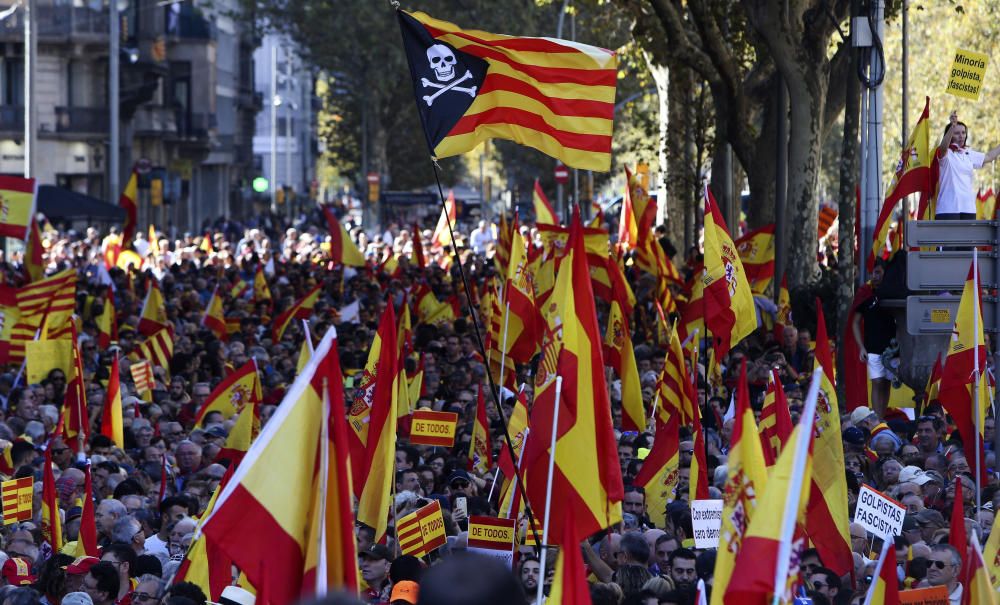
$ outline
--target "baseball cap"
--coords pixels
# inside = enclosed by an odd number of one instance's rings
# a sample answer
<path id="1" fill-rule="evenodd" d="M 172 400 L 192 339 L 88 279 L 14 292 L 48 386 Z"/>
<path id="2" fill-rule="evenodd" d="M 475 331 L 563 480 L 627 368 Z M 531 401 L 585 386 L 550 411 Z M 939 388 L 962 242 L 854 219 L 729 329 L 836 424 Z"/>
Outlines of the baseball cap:
<path id="1" fill-rule="evenodd" d="M 413 605 L 416 605 L 419 593 L 419 586 L 415 581 L 404 580 L 394 584 L 389 601 L 394 602 L 398 600 L 404 601 Z"/>
<path id="2" fill-rule="evenodd" d="M 97 557 L 85 556 L 76 558 L 71 564 L 66 566 L 66 573 L 72 575 L 82 575 L 88 573 L 91 567 L 100 562 L 100 561 Z"/>
<path id="3" fill-rule="evenodd" d="M 16 557 L 7 560 L 3 565 L 1 573 L 9 585 L 16 586 L 24 586 L 33 584 L 36 580 L 35 576 L 31 574 L 31 570 L 29 564 L 22 559 Z"/>
<path id="4" fill-rule="evenodd" d="M 932 480 L 923 470 L 916 466 L 911 465 L 903 468 L 900 472 L 898 478 L 898 482 L 901 483 L 911 482 L 921 486 Z"/>
<path id="5" fill-rule="evenodd" d="M 842 435 L 843 441 L 849 444 L 860 447 L 865 445 L 865 434 L 859 429 L 853 426 L 844 430 Z"/>
<path id="6" fill-rule="evenodd" d="M 226 438 L 227 436 L 225 429 L 220 426 L 211 426 L 204 432 L 208 435 L 218 438 Z"/>
<path id="7" fill-rule="evenodd" d="M 447 483 L 449 485 L 453 482 L 457 480 L 463 480 L 467 482 L 471 482 L 471 478 L 468 472 L 461 470 L 455 470 L 449 475 Z"/>
<path id="8" fill-rule="evenodd" d="M 945 527 L 946 525 L 942 514 L 936 510 L 930 509 L 925 509 L 915 514 L 914 517 L 919 526 L 932 525 L 939 527 Z"/>
<path id="9" fill-rule="evenodd" d="M 904 516 L 902 527 L 902 531 L 909 531 L 919 529 L 919 525 L 916 520 L 914 515 L 908 514 Z"/>
<path id="10" fill-rule="evenodd" d="M 852 424 L 857 425 L 861 422 L 867 419 L 874 414 L 871 409 L 866 406 L 860 406 L 851 412 L 850 419 Z"/>
<path id="11" fill-rule="evenodd" d="M 378 544 L 372 544 L 369 548 L 359 553 L 359 557 L 365 557 L 371 559 L 383 559 L 391 562 L 393 558 L 391 551 L 384 545 Z"/>
<path id="12" fill-rule="evenodd" d="M 86 592 L 72 592 L 65 595 L 61 601 L 62 605 L 93 605 L 92 599 Z"/>

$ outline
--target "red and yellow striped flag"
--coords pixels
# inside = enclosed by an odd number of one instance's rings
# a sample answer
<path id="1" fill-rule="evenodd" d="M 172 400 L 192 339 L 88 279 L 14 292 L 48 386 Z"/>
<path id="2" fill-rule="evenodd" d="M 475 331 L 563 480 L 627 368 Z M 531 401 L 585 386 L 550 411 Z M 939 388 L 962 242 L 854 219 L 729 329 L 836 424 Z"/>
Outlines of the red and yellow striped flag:
<path id="1" fill-rule="evenodd" d="M 336 264 L 359 267 L 365 266 L 365 259 L 362 253 L 350 238 L 350 234 L 345 229 L 334 214 L 332 206 L 324 206 L 323 211 L 331 238 L 330 245 L 331 260 Z"/>
<path id="2" fill-rule="evenodd" d="M 607 329 L 604 341 L 604 354 L 607 362 L 615 371 L 621 382 L 622 430 L 644 432 L 646 428 L 646 416 L 641 384 L 631 336 L 631 329 L 618 301 L 612 301 L 608 317 Z"/>
<path id="3" fill-rule="evenodd" d="M 420 115 L 428 145 L 438 159 L 464 153 L 491 138 L 509 139 L 559 159 L 569 167 L 601 171 L 610 171 L 611 147 L 617 75 L 617 55 L 612 51 L 560 39 L 516 37 L 460 28 L 422 13 L 397 12 Z"/>
<path id="4" fill-rule="evenodd" d="M 141 360 L 131 364 L 129 368 L 136 390 L 140 396 L 149 401 L 153 400 L 151 392 L 155 386 L 155 381 L 150 361 L 146 360 Z"/>
<path id="5" fill-rule="evenodd" d="M 261 402 L 262 398 L 261 386 L 257 369 L 256 360 L 251 359 L 215 387 L 196 414 L 196 425 L 200 427 L 207 413 L 216 411 L 221 413 L 226 420 L 239 413 L 247 406 L 253 407 Z"/>
<path id="6" fill-rule="evenodd" d="M 118 354 L 115 354 L 112 359 L 110 373 L 101 422 L 101 434 L 111 439 L 117 448 L 124 449 L 123 421 L 122 416 L 122 399 L 120 385 L 120 371 Z"/>
<path id="7" fill-rule="evenodd" d="M 60 551 L 63 545 L 62 522 L 58 504 L 52 465 L 51 449 L 47 448 L 45 454 L 45 465 L 43 471 L 43 484 L 41 508 L 41 528 L 43 543 L 48 544 L 51 552 L 56 553 Z"/>
<path id="8" fill-rule="evenodd" d="M 137 225 L 138 197 L 138 187 L 137 172 L 133 170 L 119 199 L 119 206 L 125 210 L 126 214 L 122 235 L 121 246 L 123 250 L 128 249 L 131 245 L 136 232 Z"/>
<path id="9" fill-rule="evenodd" d="M 146 284 L 148 288 L 140 316 L 140 320 L 137 329 L 143 335 L 150 336 L 169 325 L 164 299 L 157 280 L 153 279 L 149 279 Z"/>
<path id="10" fill-rule="evenodd" d="M 784 392 L 782 384 L 776 370 L 772 370 L 769 379 L 760 418 L 760 434 L 765 462 L 768 467 L 773 466 L 791 433 L 793 428 L 788 402 Z"/>
<path id="11" fill-rule="evenodd" d="M 634 484 L 645 489 L 646 505 L 651 520 L 658 527 L 667 527 L 666 505 L 678 497 L 677 490 L 680 464 L 679 459 L 679 414 L 674 410 L 668 410 L 666 423 L 657 420 L 654 443 L 634 480 Z"/>
<path id="12" fill-rule="evenodd" d="M 288 326 L 294 319 L 308 319 L 310 316 L 321 292 L 322 284 L 316 284 L 303 298 L 296 302 L 289 308 L 275 318 L 272 329 L 272 338 L 274 342 L 279 342 Z"/>
<path id="13" fill-rule="evenodd" d="M 335 332 L 332 328 L 317 347 L 313 359 L 288 391 L 286 397 L 218 497 L 215 508 L 201 529 L 245 574 L 257 591 L 258 605 L 281 605 L 336 586 L 355 594 L 359 588 L 351 508 L 350 469 L 346 427 L 342 412 L 344 406 Z M 283 460 L 281 483 L 274 482 L 275 460 Z M 319 497 L 325 493 L 325 504 Z"/>
<path id="14" fill-rule="evenodd" d="M 226 320 L 224 314 L 222 298 L 218 291 L 218 287 L 216 287 L 206 307 L 202 320 L 202 326 L 210 330 L 218 338 L 224 341 L 228 340 L 228 332 L 226 326 Z"/>
<path id="15" fill-rule="evenodd" d="M 979 415 L 978 426 L 983 428 L 986 411 L 991 406 L 987 398 L 990 391 L 985 383 L 987 356 L 984 337 L 980 282 L 978 272 L 970 266 L 944 363 L 938 396 L 962 437 L 964 452 L 971 468 L 975 473 L 977 445 L 975 439 L 979 439 L 978 451 L 982 457 L 985 451 L 982 442 L 982 432 L 977 432 L 974 409 L 978 408 Z M 974 376 L 977 367 L 980 373 L 979 402 L 973 398 Z M 983 483 L 987 483 L 985 458 L 980 458 Z"/>
<path id="16" fill-rule="evenodd" d="M 746 359 L 744 358 L 741 368 L 736 397 L 736 410 L 727 465 L 727 479 L 723 491 L 725 495 L 720 532 L 720 541 L 714 571 L 714 581 L 711 601 L 712 605 L 722 605 L 726 587 L 732 574 L 745 532 L 756 513 L 758 498 L 763 492 L 767 482 L 767 472 L 753 412 L 751 408 L 746 373 Z"/>
<path id="17" fill-rule="evenodd" d="M 541 187 L 538 179 L 535 179 L 532 195 L 532 199 L 536 224 L 560 225 L 560 222 L 556 213 L 547 197 Z"/>
<path id="18" fill-rule="evenodd" d="M 655 404 L 658 410 L 657 416 L 663 422 L 667 422 L 672 414 L 678 414 L 680 424 L 687 425 L 694 423 L 697 406 L 697 392 L 688 374 L 684 350 L 682 346 L 676 329 L 671 329 L 667 354 L 665 363 L 658 381 L 658 400 Z"/>
<path id="19" fill-rule="evenodd" d="M 0 236 L 24 240 L 28 240 L 36 208 L 37 186 L 36 179 L 10 176 L 0 176 Z"/>
<path id="20" fill-rule="evenodd" d="M 893 541 L 885 541 L 874 574 L 875 580 L 870 585 L 863 605 L 899 605 L 899 583 L 896 573 L 896 556 Z"/>
<path id="21" fill-rule="evenodd" d="M 172 359 L 174 348 L 174 342 L 171 328 L 167 327 L 157 331 L 137 345 L 138 353 L 141 358 L 145 359 L 154 365 L 168 370 Z"/>
<path id="22" fill-rule="evenodd" d="M 482 475 L 489 471 L 493 464 L 490 432 L 482 384 L 478 388 L 476 415 L 472 436 L 469 447 L 467 469 Z"/>
<path id="23" fill-rule="evenodd" d="M 756 310 L 746 274 L 722 216 L 709 188 L 705 187 L 704 259 L 706 272 L 704 277 L 705 319 L 715 341 L 716 359 L 721 360 L 729 350 L 757 328 Z"/>
<path id="24" fill-rule="evenodd" d="M 548 319 L 549 331 L 561 337 L 562 346 L 557 359 L 557 374 L 563 379 L 560 397 L 535 401 L 531 417 L 532 430 L 541 438 L 529 440 L 525 454 L 527 474 L 527 495 L 534 511 L 545 510 L 549 457 L 555 455 L 551 510 L 555 519 L 571 507 L 576 520 L 576 536 L 586 536 L 620 521 L 624 490 L 611 418 L 611 408 L 605 381 L 601 345 L 583 238 L 582 226 L 577 208 L 574 212 L 567 253 L 558 276 L 552 297 L 554 308 Z M 554 429 L 558 439 L 554 454 L 547 448 Z M 560 406 L 558 427 L 554 427 L 555 406 Z"/>
<path id="25" fill-rule="evenodd" d="M 812 487 L 807 514 L 806 532 L 818 551 L 825 566 L 839 575 L 849 574 L 853 566 L 849 528 L 850 520 L 840 415 L 835 386 L 833 360 L 821 301 L 817 297 L 817 324 L 814 369 L 822 369 L 816 412 L 816 434 L 812 454 L 813 458 Z"/>

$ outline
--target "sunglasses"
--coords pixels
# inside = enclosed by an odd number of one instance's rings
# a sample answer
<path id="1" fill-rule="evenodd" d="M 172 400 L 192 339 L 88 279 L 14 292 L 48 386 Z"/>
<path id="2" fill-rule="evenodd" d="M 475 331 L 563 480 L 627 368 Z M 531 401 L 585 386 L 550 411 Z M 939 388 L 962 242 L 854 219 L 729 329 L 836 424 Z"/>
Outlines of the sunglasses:
<path id="1" fill-rule="evenodd" d="M 457 480 L 450 483 L 451 487 L 456 488 L 465 488 L 469 486 L 469 482 L 464 480 Z"/>
<path id="2" fill-rule="evenodd" d="M 942 571 L 945 567 L 953 566 L 953 564 L 944 562 L 939 560 L 933 560 L 928 562 L 929 567 L 934 567 Z"/>
<path id="3" fill-rule="evenodd" d="M 821 582 L 813 582 L 812 584 L 815 590 L 816 589 L 823 589 L 829 586 L 828 585 L 828 584 Z"/>

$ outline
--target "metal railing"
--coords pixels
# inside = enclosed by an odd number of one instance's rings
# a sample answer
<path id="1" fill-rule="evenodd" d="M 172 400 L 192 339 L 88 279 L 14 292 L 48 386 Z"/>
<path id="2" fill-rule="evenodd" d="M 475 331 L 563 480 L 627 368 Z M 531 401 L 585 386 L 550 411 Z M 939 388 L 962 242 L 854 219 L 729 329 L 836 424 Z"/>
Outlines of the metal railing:
<path id="1" fill-rule="evenodd" d="M 55 108 L 56 120 L 56 132 L 63 133 L 106 133 L 109 129 L 109 113 L 107 108 L 77 107 L 57 107 Z"/>
<path id="2" fill-rule="evenodd" d="M 24 127 L 24 110 L 23 106 L 13 105 L 0 105 L 0 131 L 5 132 L 16 132 L 23 131 Z"/>

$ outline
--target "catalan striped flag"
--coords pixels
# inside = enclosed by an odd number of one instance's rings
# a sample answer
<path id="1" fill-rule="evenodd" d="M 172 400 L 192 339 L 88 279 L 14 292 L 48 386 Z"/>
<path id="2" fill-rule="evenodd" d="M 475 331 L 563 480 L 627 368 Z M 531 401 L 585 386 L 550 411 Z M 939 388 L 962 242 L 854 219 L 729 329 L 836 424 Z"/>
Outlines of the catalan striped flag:
<path id="1" fill-rule="evenodd" d="M 422 13 L 397 12 L 418 106 L 428 145 L 435 157 L 441 158 L 469 152 L 482 142 L 492 138 L 507 139 L 534 148 L 560 160 L 571 168 L 610 171 L 611 147 L 617 74 L 617 55 L 612 51 L 560 39 L 515 37 L 465 29 Z"/>
<path id="2" fill-rule="evenodd" d="M 659 377 L 657 391 L 658 400 L 656 417 L 663 422 L 668 422 L 670 415 L 675 414 L 679 415 L 680 423 L 686 425 L 693 424 L 697 406 L 697 394 L 688 374 L 684 350 L 682 346 L 676 329 L 671 331 L 666 361 Z"/>
<path id="3" fill-rule="evenodd" d="M 397 540 L 402 554 L 418 557 L 422 557 L 426 554 L 420 526 L 420 519 L 418 515 L 418 511 L 414 511 L 397 520 Z"/>
<path id="4" fill-rule="evenodd" d="M 0 176 L 0 236 L 24 240 L 28 239 L 36 208 L 37 186 L 36 179 L 10 176 Z"/>
<path id="5" fill-rule="evenodd" d="M 173 356 L 174 346 L 173 336 L 169 328 L 163 328 L 150 335 L 142 342 L 137 345 L 138 352 L 139 356 L 147 360 L 154 365 L 169 370 L 171 360 Z"/>
<path id="6" fill-rule="evenodd" d="M 560 225 L 560 222 L 556 213 L 547 197 L 541 187 L 538 179 L 536 179 L 533 186 L 532 199 L 536 224 Z"/>
<path id="7" fill-rule="evenodd" d="M 776 370 L 772 370 L 769 380 L 760 417 L 760 434 L 765 462 L 768 467 L 773 466 L 793 429 L 788 403 L 780 379 Z"/>
<path id="8" fill-rule="evenodd" d="M 137 362 L 132 363 L 129 368 L 136 390 L 142 397 L 150 396 L 155 384 L 151 363 L 147 360 L 142 360 Z"/>

